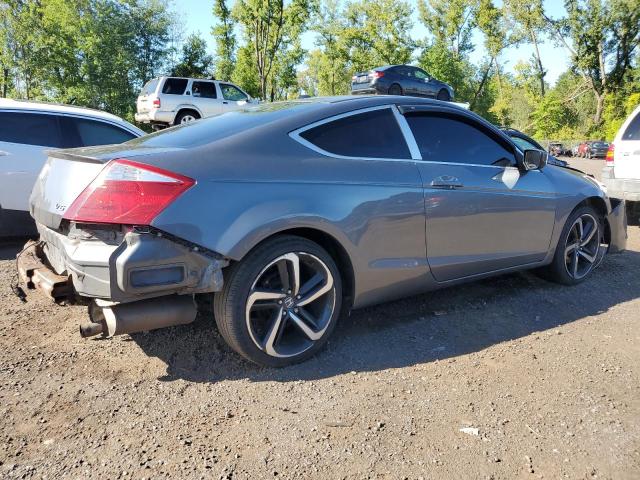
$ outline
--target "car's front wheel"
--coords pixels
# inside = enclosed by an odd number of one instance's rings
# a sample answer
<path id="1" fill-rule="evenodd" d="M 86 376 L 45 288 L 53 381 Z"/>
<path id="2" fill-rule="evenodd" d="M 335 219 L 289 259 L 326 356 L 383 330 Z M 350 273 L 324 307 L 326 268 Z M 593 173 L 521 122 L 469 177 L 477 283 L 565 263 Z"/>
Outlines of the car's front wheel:
<path id="1" fill-rule="evenodd" d="M 340 312 L 342 291 L 340 274 L 333 259 L 325 250 L 315 243 L 303 238 L 292 236 L 280 236 L 266 241 L 251 252 L 241 261 L 230 267 L 226 275 L 223 291 L 216 294 L 214 301 L 214 315 L 222 336 L 233 349 L 252 362 L 266 366 L 279 367 L 303 361 L 323 347 L 335 326 Z"/>
<path id="2" fill-rule="evenodd" d="M 549 279 L 566 285 L 574 285 L 583 281 L 602 261 L 606 252 L 606 247 L 604 243 L 604 232 L 603 221 L 600 215 L 591 206 L 583 206 L 574 211 L 567 221 L 559 239 L 553 261 L 548 267 L 545 273 Z"/>

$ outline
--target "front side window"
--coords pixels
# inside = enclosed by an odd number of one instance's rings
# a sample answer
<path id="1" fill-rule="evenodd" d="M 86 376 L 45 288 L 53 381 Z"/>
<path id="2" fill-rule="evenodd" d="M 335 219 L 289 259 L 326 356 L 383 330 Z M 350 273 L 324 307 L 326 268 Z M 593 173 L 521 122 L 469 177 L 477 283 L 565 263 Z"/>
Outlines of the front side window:
<path id="1" fill-rule="evenodd" d="M 352 157 L 410 159 L 410 154 L 403 135 L 390 108 L 384 108 L 347 116 L 339 119 L 327 122 L 302 132 L 300 136 L 314 145 L 327 152 L 338 155 Z"/>
<path id="2" fill-rule="evenodd" d="M 428 80 L 429 78 L 429 76 L 423 71 L 419 69 L 415 69 L 414 72 L 414 76 L 419 79 L 422 80 Z"/>
<path id="3" fill-rule="evenodd" d="M 200 81 L 194 81 L 192 85 L 192 93 L 193 97 L 216 99 L 217 95 L 215 85 L 216 84 L 212 82 Z"/>
<path id="4" fill-rule="evenodd" d="M 462 119 L 444 115 L 422 114 L 408 114 L 406 117 L 421 153 L 423 160 L 448 163 L 457 163 L 483 165 L 515 165 L 514 155 L 507 145 L 503 145 L 494 139 L 474 125 Z"/>
<path id="5" fill-rule="evenodd" d="M 221 91 L 224 99 L 232 101 L 246 101 L 247 97 L 241 90 L 234 86 L 229 84 L 220 84 Z"/>
<path id="6" fill-rule="evenodd" d="M 61 147 L 61 142 L 59 132 L 57 117 L 53 115 L 35 113 L 17 112 L 0 112 L 0 141 L 23 144 L 50 147 Z"/>
<path id="7" fill-rule="evenodd" d="M 163 86 L 162 91 L 163 94 L 169 94 L 182 95 L 185 91 L 188 83 L 188 79 L 180 78 L 167 78 Z"/>
<path id="8" fill-rule="evenodd" d="M 629 124 L 626 129 L 622 137 L 622 140 L 640 140 L 640 112 L 635 117 Z"/>

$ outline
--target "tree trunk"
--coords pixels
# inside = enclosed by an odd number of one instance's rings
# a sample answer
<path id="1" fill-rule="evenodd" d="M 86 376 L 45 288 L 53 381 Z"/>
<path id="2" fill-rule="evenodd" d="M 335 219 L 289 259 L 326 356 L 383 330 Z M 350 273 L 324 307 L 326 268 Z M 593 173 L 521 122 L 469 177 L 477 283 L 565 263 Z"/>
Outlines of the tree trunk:
<path id="1" fill-rule="evenodd" d="M 537 38 L 534 30 L 530 28 L 530 36 L 534 47 L 539 79 L 540 82 L 541 94 L 544 98 L 545 94 L 545 87 L 544 78 L 546 74 L 543 67 L 539 50 Z"/>
<path id="2" fill-rule="evenodd" d="M 470 103 L 469 109 L 473 111 L 478 98 L 481 93 L 488 78 L 492 64 L 493 64 L 493 57 L 488 64 L 486 69 L 484 73 L 479 86 L 476 91 L 472 101 Z"/>
<path id="3" fill-rule="evenodd" d="M 3 77 L 2 94 L 2 98 L 6 98 L 7 96 L 8 87 L 9 69 L 7 68 L 3 68 Z"/>
<path id="4" fill-rule="evenodd" d="M 594 115 L 594 121 L 595 125 L 599 125 L 602 120 L 603 109 L 604 111 L 605 92 L 600 93 L 594 89 L 594 94 L 596 101 L 596 111 Z"/>

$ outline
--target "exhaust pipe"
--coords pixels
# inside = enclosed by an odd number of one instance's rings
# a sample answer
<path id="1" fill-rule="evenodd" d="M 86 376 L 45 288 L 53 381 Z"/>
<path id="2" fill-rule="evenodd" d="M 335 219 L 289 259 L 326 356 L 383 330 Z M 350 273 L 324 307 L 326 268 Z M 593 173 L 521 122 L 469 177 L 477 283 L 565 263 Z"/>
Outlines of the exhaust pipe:
<path id="1" fill-rule="evenodd" d="M 89 314 L 91 322 L 80 326 L 80 333 L 83 338 L 94 336 L 100 334 L 104 337 L 152 330 L 172 326 L 187 324 L 194 321 L 197 313 L 197 309 L 193 296 L 183 295 L 172 295 L 163 297 L 129 303 L 101 306 L 94 301 L 89 308 Z"/>

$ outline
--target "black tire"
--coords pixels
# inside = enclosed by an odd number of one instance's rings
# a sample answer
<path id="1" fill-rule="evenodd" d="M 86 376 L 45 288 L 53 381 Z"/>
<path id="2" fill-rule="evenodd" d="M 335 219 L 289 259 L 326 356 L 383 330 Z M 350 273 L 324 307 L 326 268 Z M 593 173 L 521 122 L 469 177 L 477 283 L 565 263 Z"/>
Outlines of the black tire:
<path id="1" fill-rule="evenodd" d="M 304 361 L 318 352 L 325 345 L 337 322 L 341 310 L 342 290 L 340 273 L 333 259 L 325 250 L 315 243 L 300 237 L 282 235 L 268 240 L 258 246 L 239 262 L 231 266 L 226 273 L 223 290 L 215 294 L 214 303 L 214 316 L 221 335 L 232 349 L 250 361 L 263 366 L 280 367 Z M 264 322 L 271 323 L 270 327 L 262 327 L 267 331 L 261 348 L 258 344 L 255 331 L 250 330 L 251 307 L 247 304 L 257 282 L 262 280 L 274 267 L 277 274 L 276 281 L 281 280 L 279 265 L 273 262 L 285 255 L 295 255 L 300 259 L 299 278 L 302 285 L 303 268 L 307 268 L 303 262 L 303 257 L 318 260 L 323 263 L 333 277 L 333 288 L 314 302 L 326 301 L 328 306 L 321 308 L 326 317 L 322 328 L 315 333 L 323 332 L 319 339 L 312 341 L 303 335 L 301 330 L 289 316 L 283 313 L 282 320 L 279 314 L 285 310 L 285 305 L 275 306 L 275 316 L 268 313 L 263 314 L 271 317 Z M 267 353 L 266 345 L 270 336 L 270 332 L 274 332 L 272 347 L 287 335 L 311 342 L 310 346 L 300 353 L 282 357 Z M 296 316 L 303 318 L 302 306 L 299 311 L 296 307 Z M 284 302 L 288 300 L 296 301 L 293 295 L 287 295 Z M 287 278 L 292 273 L 287 263 Z M 286 287 L 282 284 L 280 292 L 285 292 Z M 287 308 L 292 315 L 292 306 Z M 333 306 L 333 311 L 324 310 Z M 282 327 L 273 328 L 276 324 Z"/>
<path id="2" fill-rule="evenodd" d="M 400 96 L 404 95 L 404 93 L 400 85 L 396 83 L 394 83 L 389 87 L 388 92 L 389 95 L 396 95 Z"/>
<path id="3" fill-rule="evenodd" d="M 184 120 L 190 117 L 194 120 L 201 118 L 197 111 L 191 110 L 181 110 L 176 117 L 174 121 L 174 125 L 178 125 L 182 124 Z"/>
<path id="4" fill-rule="evenodd" d="M 439 91 L 436 98 L 439 100 L 444 101 L 448 101 L 450 100 L 450 96 L 449 92 L 444 89 L 443 89 Z"/>
<path id="5" fill-rule="evenodd" d="M 602 246 L 604 235 L 604 225 L 603 220 L 596 210 L 589 206 L 581 206 L 574 211 L 568 218 L 560 236 L 556 249 L 552 263 L 540 271 L 543 277 L 551 281 L 566 285 L 575 285 L 580 283 L 586 279 L 599 265 L 602 262 L 605 252 Z M 570 248 L 568 243 L 575 244 L 574 239 L 575 234 L 574 225 L 578 219 L 586 216 L 590 216 L 597 222 L 598 230 L 594 234 L 595 240 L 589 245 L 590 249 L 584 251 L 596 259 L 591 264 L 591 268 L 586 269 L 584 275 L 577 277 L 570 273 L 571 264 L 567 265 L 567 249 Z M 589 263 L 586 259 L 582 259 L 583 263 Z M 575 257 L 580 258 L 576 252 Z"/>

